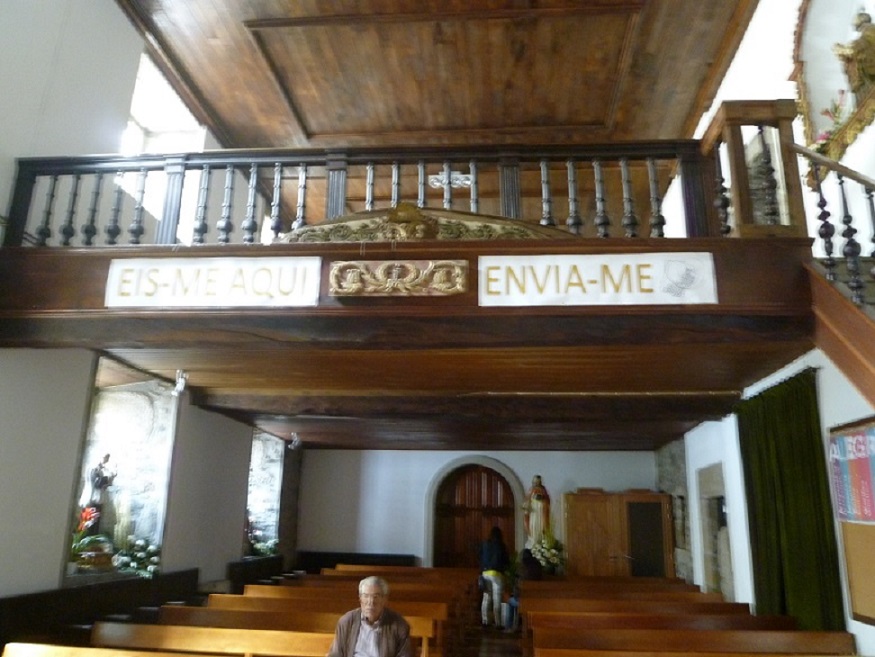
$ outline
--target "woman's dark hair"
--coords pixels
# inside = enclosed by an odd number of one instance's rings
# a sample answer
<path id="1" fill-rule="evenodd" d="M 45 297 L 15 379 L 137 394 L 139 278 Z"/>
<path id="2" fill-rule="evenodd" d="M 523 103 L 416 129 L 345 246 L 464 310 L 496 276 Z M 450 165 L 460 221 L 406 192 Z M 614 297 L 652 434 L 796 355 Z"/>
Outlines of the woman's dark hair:
<path id="1" fill-rule="evenodd" d="M 489 540 L 499 542 L 503 540 L 502 530 L 497 526 L 493 526 L 491 530 L 489 536 Z"/>

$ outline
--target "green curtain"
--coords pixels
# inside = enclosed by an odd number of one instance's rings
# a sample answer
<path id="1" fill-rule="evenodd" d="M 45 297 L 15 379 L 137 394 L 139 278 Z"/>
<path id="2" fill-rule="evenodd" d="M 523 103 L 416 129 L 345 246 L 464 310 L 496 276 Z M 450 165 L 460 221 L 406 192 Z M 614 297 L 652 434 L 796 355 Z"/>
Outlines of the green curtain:
<path id="1" fill-rule="evenodd" d="M 845 627 L 838 554 L 817 401 L 816 370 L 808 369 L 750 399 L 740 402 L 736 409 L 748 507 L 757 614 L 786 614 L 796 618 L 802 630 L 841 630 Z"/>

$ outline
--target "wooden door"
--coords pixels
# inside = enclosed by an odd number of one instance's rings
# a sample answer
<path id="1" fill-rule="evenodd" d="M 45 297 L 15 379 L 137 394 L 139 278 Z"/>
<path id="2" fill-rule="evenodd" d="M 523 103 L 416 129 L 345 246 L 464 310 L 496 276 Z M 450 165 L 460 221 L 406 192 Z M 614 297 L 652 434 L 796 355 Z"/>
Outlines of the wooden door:
<path id="1" fill-rule="evenodd" d="M 500 528 L 510 555 L 516 552 L 514 541 L 516 504 L 509 483 L 496 471 L 480 465 L 468 465 L 451 472 L 439 486 L 436 498 L 433 560 L 435 566 L 477 567 L 479 546 L 494 525 Z"/>
<path id="2" fill-rule="evenodd" d="M 571 576 L 611 576 L 627 574 L 626 559 L 622 559 L 623 547 L 622 542 L 623 534 L 618 497 L 600 492 L 578 492 L 564 494 L 566 553 L 566 573 Z"/>
<path id="3" fill-rule="evenodd" d="M 633 576 L 660 577 L 675 577 L 673 553 L 673 528 L 670 496 L 666 494 L 647 493 L 627 493 L 622 496 L 622 504 L 624 508 L 624 527 L 626 534 L 624 541 L 628 558 L 629 574 Z"/>
<path id="4" fill-rule="evenodd" d="M 585 490 L 565 494 L 566 573 L 573 576 L 641 576 L 674 577 L 673 542 L 670 496 L 652 492 L 609 493 Z"/>

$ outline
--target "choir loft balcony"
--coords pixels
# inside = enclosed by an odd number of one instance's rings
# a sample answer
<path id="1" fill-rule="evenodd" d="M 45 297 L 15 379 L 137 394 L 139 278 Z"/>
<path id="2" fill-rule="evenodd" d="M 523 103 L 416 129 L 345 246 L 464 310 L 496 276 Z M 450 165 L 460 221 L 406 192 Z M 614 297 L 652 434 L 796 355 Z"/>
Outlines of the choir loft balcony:
<path id="1" fill-rule="evenodd" d="M 870 395 L 873 383 L 866 263 L 841 198 L 823 201 L 818 246 L 825 255 L 814 259 L 802 201 L 802 185 L 837 175 L 871 198 L 873 182 L 791 142 L 792 101 L 725 104 L 702 140 L 571 146 L 221 151 L 171 156 L 22 159 L 0 263 L 0 346 L 19 348 L 86 348 L 107 356 L 96 380 L 103 387 L 141 376 L 172 380 L 183 370 L 193 402 L 312 449 L 653 450 L 700 424 L 729 414 L 744 388 L 819 345 Z M 844 217 L 841 244 L 828 209 Z"/>

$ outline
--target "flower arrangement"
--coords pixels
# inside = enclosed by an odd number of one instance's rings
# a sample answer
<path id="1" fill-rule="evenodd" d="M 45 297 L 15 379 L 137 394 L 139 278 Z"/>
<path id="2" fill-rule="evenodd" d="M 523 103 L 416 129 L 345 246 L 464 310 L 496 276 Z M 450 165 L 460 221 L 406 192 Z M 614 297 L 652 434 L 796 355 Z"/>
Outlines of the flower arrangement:
<path id="1" fill-rule="evenodd" d="M 831 121 L 831 125 L 819 134 L 812 146 L 815 151 L 822 154 L 826 154 L 828 150 L 829 144 L 835 134 L 841 127 L 845 118 L 845 106 L 847 94 L 844 89 L 839 89 L 837 98 L 832 100 L 829 107 L 822 110 L 820 114 Z"/>
<path id="2" fill-rule="evenodd" d="M 74 560 L 80 554 L 96 539 L 103 538 L 98 535 L 89 535 L 89 531 L 97 522 L 100 516 L 100 511 L 95 507 L 91 506 L 81 507 L 78 516 L 77 529 L 73 532 L 71 546 L 71 555 Z"/>
<path id="3" fill-rule="evenodd" d="M 562 543 L 556 539 L 552 532 L 546 532 L 531 548 L 532 554 L 541 564 L 546 569 L 552 571 L 558 570 L 564 563 L 564 549 Z"/>
<path id="4" fill-rule="evenodd" d="M 150 578 L 159 573 L 161 564 L 161 550 L 159 546 L 150 543 L 145 539 L 129 536 L 127 542 L 127 546 L 114 555 L 113 564 L 120 572 L 131 572 L 145 578 Z"/>

